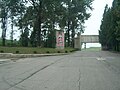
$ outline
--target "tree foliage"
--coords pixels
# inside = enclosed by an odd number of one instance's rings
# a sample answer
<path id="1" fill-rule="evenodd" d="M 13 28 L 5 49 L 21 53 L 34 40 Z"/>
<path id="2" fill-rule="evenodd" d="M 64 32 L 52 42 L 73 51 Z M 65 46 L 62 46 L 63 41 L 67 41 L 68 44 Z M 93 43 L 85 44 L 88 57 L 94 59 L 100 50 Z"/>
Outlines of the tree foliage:
<path id="1" fill-rule="evenodd" d="M 120 51 L 120 11 L 119 13 L 120 9 L 120 0 L 114 0 L 111 8 L 108 8 L 107 4 L 104 11 L 103 17 L 100 28 L 99 35 L 100 42 L 102 45 L 103 49 L 113 50 L 118 51 Z"/>
<path id="2" fill-rule="evenodd" d="M 23 0 L 0 0 L 0 8 L 1 12 L 0 15 L 1 21 L 2 27 L 1 25 L 2 31 L 2 43 L 4 47 L 6 43 L 5 44 L 6 36 L 7 28 L 8 24 L 8 20 L 10 17 L 12 22 L 10 23 L 12 23 L 11 26 L 12 29 L 11 34 L 13 34 L 13 24 L 14 20 L 13 22 L 14 18 L 15 17 L 19 15 L 19 13 L 20 13 L 24 11 L 23 8 L 24 10 L 23 5 L 24 7 Z M 13 39 L 13 35 L 11 35 L 12 40 Z"/>
<path id="3" fill-rule="evenodd" d="M 11 39 L 13 42 L 13 30 L 14 32 L 13 26 L 18 27 L 18 28 L 21 32 L 20 39 L 22 47 L 23 46 L 29 46 L 30 43 L 31 45 L 32 46 L 36 46 L 43 47 L 41 46 L 51 47 L 55 47 L 55 33 L 57 28 L 64 31 L 66 36 L 65 35 L 66 46 L 74 46 L 74 39 L 75 35 L 77 32 L 81 32 L 83 29 L 80 27 L 84 27 L 85 20 L 86 20 L 90 17 L 90 13 L 86 12 L 89 10 L 92 10 L 92 7 L 91 7 L 93 0 L 1 0 L 1 12 L 2 12 L 0 16 L 3 26 L 2 30 L 4 34 L 3 33 L 3 37 L 5 40 L 6 31 L 7 29 L 4 22 L 7 22 L 7 18 L 11 18 Z M 4 17 L 1 16 L 4 15 Z M 51 43 L 53 44 L 48 44 Z"/>

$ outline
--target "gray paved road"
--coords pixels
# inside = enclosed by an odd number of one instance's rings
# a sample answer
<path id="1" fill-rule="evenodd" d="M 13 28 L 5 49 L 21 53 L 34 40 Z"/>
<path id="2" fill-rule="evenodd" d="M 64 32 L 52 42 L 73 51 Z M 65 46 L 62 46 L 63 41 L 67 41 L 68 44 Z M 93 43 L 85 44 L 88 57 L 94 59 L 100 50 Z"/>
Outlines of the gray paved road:
<path id="1" fill-rule="evenodd" d="M 28 58 L 19 60 L 15 62 L 11 62 L 0 64 L 0 90 L 120 90 L 120 54 L 114 54 L 114 53 L 99 51 L 101 52 L 89 51 L 80 51 L 82 52 L 77 52 L 70 55 L 60 56 L 41 57 L 39 58 Z"/>

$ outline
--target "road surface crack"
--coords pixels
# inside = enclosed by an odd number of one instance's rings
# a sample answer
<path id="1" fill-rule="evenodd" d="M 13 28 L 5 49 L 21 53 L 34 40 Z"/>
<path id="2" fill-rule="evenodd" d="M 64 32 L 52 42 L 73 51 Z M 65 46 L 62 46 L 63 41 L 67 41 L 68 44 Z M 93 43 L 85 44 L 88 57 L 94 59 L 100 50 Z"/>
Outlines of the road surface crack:
<path id="1" fill-rule="evenodd" d="M 115 72 L 116 74 L 120 74 L 120 69 L 116 67 L 116 66 L 111 63 L 110 63 L 107 61 L 103 61 L 103 65 L 104 63 L 106 67 L 111 71 L 111 70 Z"/>
<path id="2" fill-rule="evenodd" d="M 78 84 L 78 90 L 81 90 L 81 72 L 79 68 L 79 73 Z"/>
<path id="3" fill-rule="evenodd" d="M 61 58 L 57 60 L 52 63 L 49 64 L 34 72 L 25 78 L 20 81 L 16 83 L 14 83 L 14 85 L 11 84 L 3 77 L 4 82 L 8 84 L 10 87 L 7 89 L 5 90 L 8 90 L 14 87 L 15 88 L 17 88 L 21 90 L 25 90 L 22 88 L 17 87 L 17 85 L 23 82 L 31 77 L 41 71 L 54 64 L 63 59 L 64 58 Z"/>

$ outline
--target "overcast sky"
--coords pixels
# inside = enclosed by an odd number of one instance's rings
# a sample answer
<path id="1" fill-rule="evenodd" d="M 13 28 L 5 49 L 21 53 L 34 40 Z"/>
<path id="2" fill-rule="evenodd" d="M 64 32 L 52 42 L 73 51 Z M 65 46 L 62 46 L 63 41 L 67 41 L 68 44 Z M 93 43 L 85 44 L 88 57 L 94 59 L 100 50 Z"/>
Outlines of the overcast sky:
<path id="1" fill-rule="evenodd" d="M 98 30 L 100 29 L 101 21 L 104 10 L 104 9 L 107 3 L 110 7 L 112 4 L 113 0 L 94 0 L 93 5 L 92 5 L 94 9 L 95 10 L 91 11 L 92 16 L 86 21 L 85 26 L 86 26 L 84 34 L 87 35 L 95 35 L 93 34 L 98 35 Z"/>

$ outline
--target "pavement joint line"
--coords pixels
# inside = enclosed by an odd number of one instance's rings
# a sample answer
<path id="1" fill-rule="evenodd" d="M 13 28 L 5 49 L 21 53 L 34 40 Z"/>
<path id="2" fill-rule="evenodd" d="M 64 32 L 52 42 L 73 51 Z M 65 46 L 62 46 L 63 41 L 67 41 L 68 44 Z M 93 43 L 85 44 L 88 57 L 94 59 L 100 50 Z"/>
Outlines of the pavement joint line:
<path id="1" fill-rule="evenodd" d="M 81 90 L 81 72 L 79 68 L 79 75 L 78 82 L 78 86 L 79 90 Z"/>

